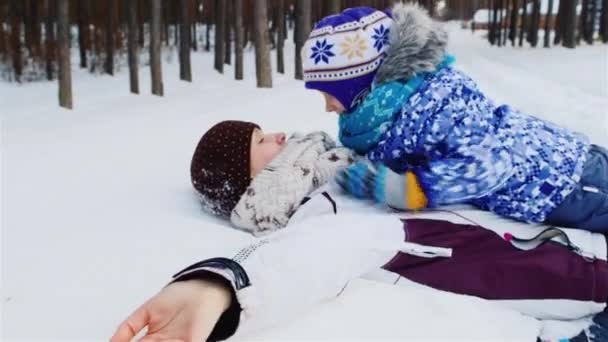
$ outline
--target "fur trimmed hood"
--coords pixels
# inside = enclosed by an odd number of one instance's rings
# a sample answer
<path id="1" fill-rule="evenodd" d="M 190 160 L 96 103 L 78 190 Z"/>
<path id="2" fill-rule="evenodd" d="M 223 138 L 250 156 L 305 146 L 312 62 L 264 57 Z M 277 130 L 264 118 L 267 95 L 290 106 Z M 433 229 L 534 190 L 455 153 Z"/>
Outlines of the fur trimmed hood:
<path id="1" fill-rule="evenodd" d="M 401 79 L 409 79 L 421 73 L 434 71 L 437 65 L 443 61 L 446 55 L 446 47 L 448 39 L 447 33 L 440 23 L 433 20 L 428 14 L 426 10 L 415 4 L 396 4 L 391 11 L 394 22 L 389 36 L 390 46 L 387 51 L 387 56 L 375 75 L 375 82 L 378 84 Z"/>

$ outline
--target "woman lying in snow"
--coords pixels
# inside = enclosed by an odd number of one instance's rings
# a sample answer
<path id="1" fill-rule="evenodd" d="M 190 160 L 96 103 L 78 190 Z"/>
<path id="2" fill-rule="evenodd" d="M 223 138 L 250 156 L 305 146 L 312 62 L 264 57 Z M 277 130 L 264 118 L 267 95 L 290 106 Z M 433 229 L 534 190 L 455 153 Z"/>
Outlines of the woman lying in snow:
<path id="1" fill-rule="evenodd" d="M 388 214 L 349 215 L 341 213 L 341 203 L 331 196 L 332 188 L 323 185 L 338 171 L 353 162 L 350 150 L 338 148 L 325 133 L 314 133 L 285 140 L 285 134 L 263 134 L 255 124 L 236 121 L 218 123 L 203 135 L 195 151 L 191 167 L 192 182 L 207 210 L 230 220 L 237 227 L 257 235 L 273 233 L 243 249 L 232 259 L 221 257 L 200 261 L 177 273 L 166 287 L 140 307 L 120 325 L 112 338 L 112 342 L 129 341 L 146 326 L 149 341 L 174 339 L 188 341 L 223 340 L 237 333 L 249 332 L 287 321 L 298 313 L 338 296 L 349 281 L 382 267 L 393 274 L 392 282 L 401 277 L 440 290 L 484 298 L 539 319 L 573 320 L 595 314 L 592 324 L 571 341 L 601 341 L 608 338 L 608 313 L 604 312 L 608 295 L 608 272 L 606 239 L 601 235 L 579 230 L 537 229 L 542 234 L 524 239 L 510 236 L 508 242 L 494 232 L 495 228 L 460 223 L 448 214 L 431 215 L 433 219 L 409 215 L 404 219 Z M 512 233 L 527 225 L 504 221 Z M 524 227 L 519 231 L 533 231 L 533 227 Z"/>
<path id="2" fill-rule="evenodd" d="M 523 222 L 544 223 L 599 232 L 608 232 L 608 150 L 591 144 L 587 137 L 504 105 L 496 105 L 469 76 L 451 65 L 454 59 L 446 53 L 447 33 L 439 23 L 432 20 L 424 10 L 416 5 L 398 4 L 388 13 L 366 7 L 350 8 L 339 14 L 325 17 L 316 24 L 302 50 L 303 69 L 306 88 L 321 91 L 325 97 L 327 111 L 339 113 L 339 141 L 381 166 L 374 167 L 365 162 L 354 164 L 341 177 L 345 189 L 356 195 L 385 203 L 392 199 L 391 188 L 408 188 L 406 202 L 399 200 L 397 208 L 416 209 L 459 203 L 465 203 Z"/>

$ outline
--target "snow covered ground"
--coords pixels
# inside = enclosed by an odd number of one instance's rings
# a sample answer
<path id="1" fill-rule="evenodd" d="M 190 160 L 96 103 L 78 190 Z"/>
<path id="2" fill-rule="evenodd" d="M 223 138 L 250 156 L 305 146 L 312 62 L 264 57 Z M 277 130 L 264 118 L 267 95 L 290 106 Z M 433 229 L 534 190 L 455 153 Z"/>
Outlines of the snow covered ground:
<path id="1" fill-rule="evenodd" d="M 336 135 L 336 116 L 323 112 L 322 95 L 304 90 L 302 82 L 293 80 L 293 47 L 288 39 L 286 75 L 274 75 L 274 89 L 255 89 L 253 53 L 246 53 L 246 81 L 233 81 L 233 68 L 227 67 L 224 76 L 213 71 L 212 53 L 193 52 L 193 84 L 179 81 L 177 64 L 163 64 L 165 97 L 149 95 L 149 71 L 145 67 L 140 70 L 142 96 L 130 95 L 127 70 L 115 77 L 93 76 L 73 65 L 74 111 L 58 108 L 56 84 L 47 82 L 19 85 L 0 83 L 0 103 L 2 136 L 2 339 L 107 340 L 118 323 L 138 305 L 154 293 L 180 268 L 203 258 L 228 254 L 253 237 L 228 228 L 226 223 L 202 213 L 189 184 L 189 162 L 196 143 L 203 132 L 216 122 L 226 119 L 254 120 L 267 131 L 324 130 Z M 491 48 L 481 37 L 459 29 L 457 24 L 450 24 L 452 40 L 450 50 L 457 58 L 457 66 L 470 74 L 491 97 L 530 113 L 585 133 L 596 143 L 608 146 L 608 53 L 606 45 L 568 49 Z"/>

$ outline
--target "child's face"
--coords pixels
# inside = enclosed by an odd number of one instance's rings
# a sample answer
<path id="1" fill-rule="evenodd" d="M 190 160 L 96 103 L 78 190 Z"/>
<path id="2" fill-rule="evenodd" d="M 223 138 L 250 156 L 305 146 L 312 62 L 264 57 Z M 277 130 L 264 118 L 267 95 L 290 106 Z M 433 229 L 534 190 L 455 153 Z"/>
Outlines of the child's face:
<path id="1" fill-rule="evenodd" d="M 333 96 L 325 92 L 321 92 L 323 95 L 325 99 L 326 112 L 334 112 L 337 114 L 341 114 L 345 112 L 345 109 L 341 102 L 338 100 Z"/>
<path id="2" fill-rule="evenodd" d="M 251 167 L 250 174 L 253 179 L 264 167 L 281 152 L 285 145 L 286 137 L 285 133 L 275 133 L 265 134 L 259 129 L 255 129 L 252 136 L 250 156 L 251 160 L 250 163 Z"/>

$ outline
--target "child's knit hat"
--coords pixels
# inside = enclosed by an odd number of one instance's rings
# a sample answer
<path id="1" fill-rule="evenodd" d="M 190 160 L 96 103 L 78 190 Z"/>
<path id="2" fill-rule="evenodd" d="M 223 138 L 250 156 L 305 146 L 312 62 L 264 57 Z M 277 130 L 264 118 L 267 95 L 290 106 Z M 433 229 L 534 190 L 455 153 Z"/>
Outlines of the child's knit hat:
<path id="1" fill-rule="evenodd" d="M 252 132 L 260 126 L 253 123 L 240 121 L 224 121 L 215 125 L 204 134 L 198 143 L 191 162 L 191 180 L 194 187 L 200 195 L 204 209 L 215 215 L 229 218 L 231 212 L 238 202 L 241 196 L 245 192 L 251 181 L 250 172 L 250 153 Z"/>
<path id="2" fill-rule="evenodd" d="M 303 69 L 306 88 L 318 90 L 328 93 L 338 99 L 348 112 L 365 96 L 373 81 L 376 71 L 382 63 L 389 40 L 389 35 L 393 20 L 384 12 L 367 7 L 357 7 L 348 9 L 339 14 L 325 17 L 314 27 L 302 50 Z"/>

